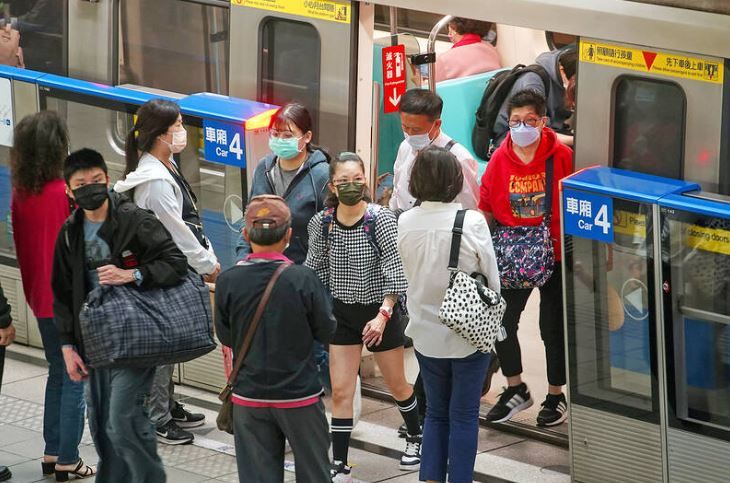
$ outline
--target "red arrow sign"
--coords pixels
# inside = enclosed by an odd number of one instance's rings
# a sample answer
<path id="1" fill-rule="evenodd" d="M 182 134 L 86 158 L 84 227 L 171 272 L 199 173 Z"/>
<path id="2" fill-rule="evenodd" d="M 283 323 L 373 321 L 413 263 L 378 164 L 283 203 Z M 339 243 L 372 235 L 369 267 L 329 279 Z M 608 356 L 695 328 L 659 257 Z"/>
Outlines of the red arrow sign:
<path id="1" fill-rule="evenodd" d="M 406 90 L 406 68 L 405 49 L 404 45 L 397 45 L 384 48 L 382 52 L 383 81 L 384 91 L 384 113 L 398 112 L 401 99 Z"/>
<path id="2" fill-rule="evenodd" d="M 650 71 L 657 56 L 657 53 L 648 51 L 642 51 L 643 56 L 648 70 Z"/>

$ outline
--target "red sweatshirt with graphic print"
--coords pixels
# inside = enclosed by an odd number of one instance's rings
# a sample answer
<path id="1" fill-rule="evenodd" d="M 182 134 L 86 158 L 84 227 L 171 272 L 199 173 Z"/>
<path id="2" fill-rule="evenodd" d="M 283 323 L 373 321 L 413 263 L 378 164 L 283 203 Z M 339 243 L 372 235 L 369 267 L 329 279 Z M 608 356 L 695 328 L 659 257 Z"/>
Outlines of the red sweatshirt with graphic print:
<path id="1" fill-rule="evenodd" d="M 507 226 L 533 226 L 542 223 L 545 208 L 545 194 L 546 160 L 552 156 L 554 165 L 553 174 L 551 234 L 557 262 L 561 260 L 560 234 L 560 219 L 559 180 L 572 173 L 572 150 L 558 140 L 554 131 L 546 127 L 543 131 L 538 149 L 533 160 L 527 165 L 515 154 L 512 141 L 509 135 L 491 157 L 481 181 L 479 208 L 485 212 L 491 212 L 498 223 Z"/>

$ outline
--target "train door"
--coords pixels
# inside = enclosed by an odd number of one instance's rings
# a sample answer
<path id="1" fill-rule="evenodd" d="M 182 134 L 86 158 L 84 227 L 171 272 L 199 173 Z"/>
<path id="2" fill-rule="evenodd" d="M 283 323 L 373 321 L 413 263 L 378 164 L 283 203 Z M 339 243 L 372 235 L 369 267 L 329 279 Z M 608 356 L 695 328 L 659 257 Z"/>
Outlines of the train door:
<path id="1" fill-rule="evenodd" d="M 356 70 L 358 10 L 355 2 L 327 0 L 304 3 L 309 5 L 294 8 L 291 2 L 277 0 L 264 2 L 253 0 L 235 0 L 231 3 L 230 20 L 231 43 L 230 56 L 230 95 L 278 105 L 295 100 L 305 105 L 312 115 L 314 124 L 314 142 L 334 153 L 354 148 L 354 128 L 355 74 Z"/>
<path id="2" fill-rule="evenodd" d="M 727 74 L 723 59 L 584 38 L 580 43 L 578 78 L 578 117 L 591 117 L 578 122 L 575 157 L 576 168 L 599 164 L 661 176 L 698 182 L 706 190 L 713 192 L 729 190 L 720 182 L 729 160 L 728 153 L 722 150 L 722 130 L 724 87 Z"/>

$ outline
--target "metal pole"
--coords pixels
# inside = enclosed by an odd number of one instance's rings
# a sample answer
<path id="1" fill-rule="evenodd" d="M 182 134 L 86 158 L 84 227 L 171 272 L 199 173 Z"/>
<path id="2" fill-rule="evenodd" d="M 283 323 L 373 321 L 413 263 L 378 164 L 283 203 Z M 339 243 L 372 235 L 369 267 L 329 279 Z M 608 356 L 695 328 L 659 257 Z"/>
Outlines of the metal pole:
<path id="1" fill-rule="evenodd" d="M 373 106 L 371 114 L 372 122 L 372 132 L 371 137 L 372 141 L 371 152 L 371 163 L 370 167 L 371 191 L 373 201 L 376 201 L 377 184 L 379 171 L 378 167 L 379 161 L 379 135 L 380 113 L 381 108 L 380 99 L 380 84 L 377 82 L 373 82 L 372 99 L 373 99 L 372 104 Z"/>
<path id="2" fill-rule="evenodd" d="M 426 52 L 427 54 L 435 52 L 435 42 L 438 34 L 454 17 L 450 15 L 445 16 L 434 26 L 429 35 Z M 428 63 L 429 89 L 435 93 L 435 63 Z"/>
<path id="3" fill-rule="evenodd" d="M 389 23 L 391 39 L 391 46 L 397 45 L 398 41 L 398 9 L 392 5 L 389 9 Z"/>
<path id="4" fill-rule="evenodd" d="M 0 388 L 1 390 L 2 384 L 3 374 L 6 349 L 5 346 L 0 346 Z"/>

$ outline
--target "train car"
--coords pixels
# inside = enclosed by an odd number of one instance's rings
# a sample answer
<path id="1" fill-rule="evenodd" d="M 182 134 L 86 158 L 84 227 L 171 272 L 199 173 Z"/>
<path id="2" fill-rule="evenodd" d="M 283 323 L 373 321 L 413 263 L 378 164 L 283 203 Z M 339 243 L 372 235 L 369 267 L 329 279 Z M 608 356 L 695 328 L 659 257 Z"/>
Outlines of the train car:
<path id="1" fill-rule="evenodd" d="M 538 53 L 575 43 L 579 56 L 574 127 L 575 170 L 598 164 L 698 183 L 707 192 L 730 195 L 730 76 L 728 72 L 730 9 L 723 0 L 513 0 L 506 2 L 495 0 L 379 0 L 372 2 L 333 0 L 155 0 L 103 0 L 13 1 L 5 15 L 19 27 L 28 70 L 125 87 L 174 98 L 201 91 L 280 105 L 292 99 L 301 101 L 313 112 L 315 141 L 333 153 L 349 150 L 359 153 L 371 169 L 371 184 L 392 169 L 397 147 L 403 139 L 398 116 L 383 111 L 390 93 L 384 90 L 382 48 L 402 43 L 407 55 L 407 88 L 431 87 L 445 99 L 444 129 L 474 153 L 471 138 L 475 111 L 486 83 L 495 72 L 432 84 L 424 54 L 443 52 L 450 47 L 443 28 L 435 28 L 445 16 L 460 16 L 492 24 L 488 39 L 496 47 L 503 67 L 532 63 Z M 603 458 L 581 441 L 598 439 L 597 427 L 606 414 L 594 408 L 608 406 L 620 425 L 635 422 L 637 433 L 647 429 L 646 422 L 673 421 L 672 429 L 662 434 L 677 447 L 696 444 L 708 430 L 720 454 L 728 454 L 729 430 L 711 417 L 712 432 L 704 422 L 676 414 L 670 400 L 683 407 L 712 400 L 711 408 L 730 404 L 724 371 L 728 345 L 716 344 L 708 359 L 694 358 L 715 368 L 712 383 L 694 378 L 689 391 L 665 396 L 656 355 L 665 349 L 645 313 L 650 285 L 640 262 L 646 254 L 646 213 L 629 206 L 618 206 L 616 239 L 611 266 L 598 283 L 611 289 L 620 304 L 621 323 L 585 331 L 568 322 L 568 346 L 590 346 L 593 365 L 582 366 L 575 358 L 569 360 L 572 400 L 587 401 L 585 409 L 575 406 L 572 433 L 565 428 L 541 431 L 540 436 L 565 444 L 572 437 L 574 465 L 592 463 L 610 468 L 613 453 L 607 450 Z M 193 129 L 181 166 L 200 198 L 206 227 L 226 266 L 234 262 L 232 244 L 245 203 L 253 162 L 247 168 L 207 160 L 201 148 L 202 133 Z M 46 88 L 35 93 L 17 85 L 14 119 L 39 109 L 55 109 L 67 117 L 73 149 L 88 145 L 101 151 L 110 163 L 113 182 L 123 173 L 123 139 L 132 122 L 132 110 Z M 36 324 L 24 306 L 9 222 L 8 146 L 0 147 L 0 279 L 15 308 L 20 342 L 40 345 Z M 215 390 L 222 380 L 218 355 L 180 367 L 180 381 Z M 666 378 L 679 377 L 687 363 L 686 353 L 676 352 Z M 535 434 L 533 414 L 516 423 L 517 429 Z M 640 467 L 643 454 L 626 450 L 620 455 Z M 540 380 L 544 371 L 537 361 L 527 379 Z M 524 335 L 539 344 L 537 331 L 523 325 Z M 709 332 L 702 338 L 727 340 L 723 331 Z M 365 385 L 374 395 L 379 390 L 376 378 Z M 661 439 L 645 451 L 661 454 Z M 689 474 L 692 470 L 675 463 L 677 474 Z M 687 381 L 671 387 L 687 388 Z"/>

